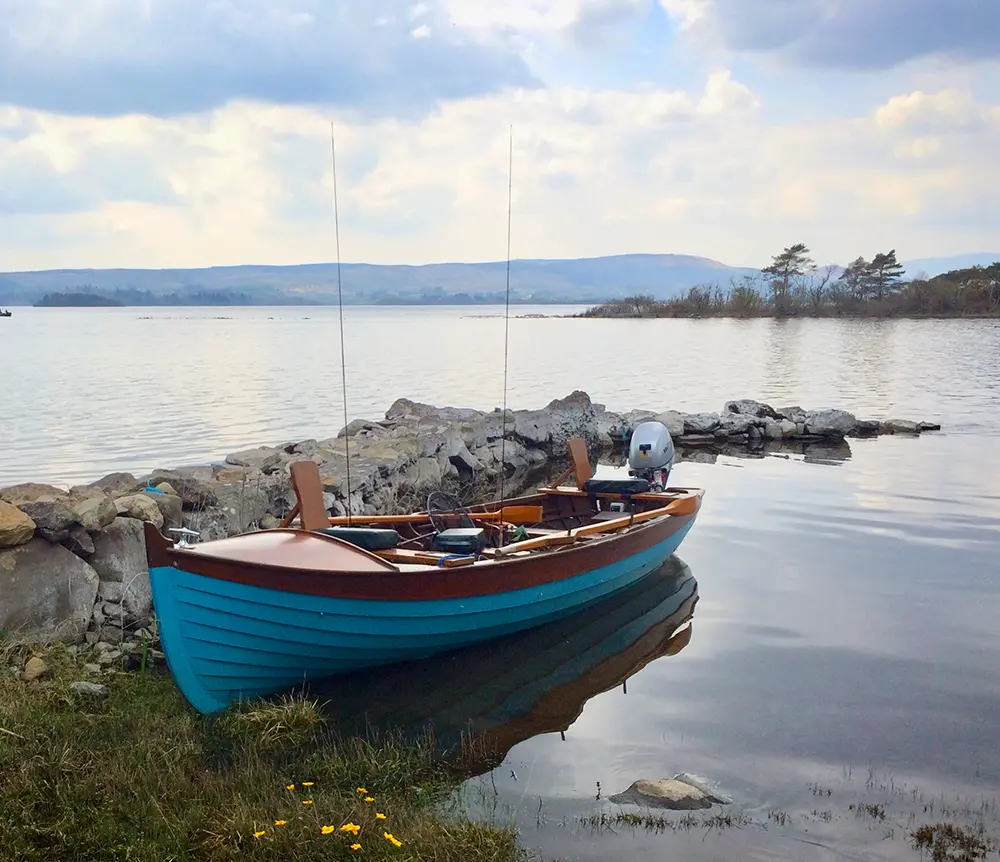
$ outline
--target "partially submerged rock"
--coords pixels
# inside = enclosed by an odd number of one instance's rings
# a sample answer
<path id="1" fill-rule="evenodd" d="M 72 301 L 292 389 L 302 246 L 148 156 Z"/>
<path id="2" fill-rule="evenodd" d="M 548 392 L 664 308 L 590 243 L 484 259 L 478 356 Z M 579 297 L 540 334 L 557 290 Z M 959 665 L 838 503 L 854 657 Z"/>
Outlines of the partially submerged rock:
<path id="1" fill-rule="evenodd" d="M 648 807 L 676 810 L 693 810 L 710 808 L 716 804 L 727 804 L 732 800 L 712 793 L 709 789 L 686 774 L 682 773 L 670 779 L 638 779 L 623 792 L 610 797 L 610 801 L 617 804 L 630 804 Z"/>

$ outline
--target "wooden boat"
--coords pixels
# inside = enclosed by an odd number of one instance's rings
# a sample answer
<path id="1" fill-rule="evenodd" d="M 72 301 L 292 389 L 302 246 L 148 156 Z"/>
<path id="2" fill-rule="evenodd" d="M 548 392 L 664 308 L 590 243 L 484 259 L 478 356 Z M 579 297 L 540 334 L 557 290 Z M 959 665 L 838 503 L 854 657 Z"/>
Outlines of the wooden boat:
<path id="1" fill-rule="evenodd" d="M 442 510 L 429 500 L 428 511 L 402 515 L 331 518 L 324 507 L 318 465 L 308 460 L 289 466 L 297 503 L 281 527 L 190 545 L 184 539 L 176 545 L 146 523 L 146 552 L 160 637 L 170 670 L 187 700 L 202 713 L 215 713 L 237 700 L 281 692 L 311 679 L 419 658 L 531 628 L 572 613 L 637 582 L 674 553 L 695 521 L 704 491 L 676 488 L 650 492 L 648 481 L 634 478 L 594 478 L 583 440 L 570 441 L 571 468 L 553 485 L 531 495 L 467 509 Z M 575 474 L 575 485 L 558 484 Z"/>
<path id="2" fill-rule="evenodd" d="M 430 728 L 438 755 L 469 777 L 485 772 L 502 762 L 511 748 L 525 740 L 545 733 L 566 732 L 579 717 L 589 699 L 623 685 L 652 661 L 679 653 L 691 642 L 693 613 L 698 601 L 698 585 L 688 566 L 674 555 L 659 568 L 632 586 L 569 616 L 528 630 L 426 659 L 380 669 L 378 673 L 358 672 L 310 684 L 307 692 L 324 703 L 324 713 L 342 732 L 363 734 L 370 728 L 401 731 L 406 738 L 421 738 Z"/>

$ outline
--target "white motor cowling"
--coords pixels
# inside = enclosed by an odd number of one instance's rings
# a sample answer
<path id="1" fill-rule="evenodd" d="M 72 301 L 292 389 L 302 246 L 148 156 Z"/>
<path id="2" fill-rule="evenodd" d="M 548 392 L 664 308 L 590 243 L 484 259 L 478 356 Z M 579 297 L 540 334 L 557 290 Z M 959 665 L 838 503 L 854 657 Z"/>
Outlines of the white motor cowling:
<path id="1" fill-rule="evenodd" d="M 630 474 L 648 480 L 652 490 L 665 490 L 674 461 L 675 453 L 673 441 L 667 428 L 663 423 L 656 421 L 645 421 L 636 426 L 632 433 L 630 444 L 628 461 Z"/>

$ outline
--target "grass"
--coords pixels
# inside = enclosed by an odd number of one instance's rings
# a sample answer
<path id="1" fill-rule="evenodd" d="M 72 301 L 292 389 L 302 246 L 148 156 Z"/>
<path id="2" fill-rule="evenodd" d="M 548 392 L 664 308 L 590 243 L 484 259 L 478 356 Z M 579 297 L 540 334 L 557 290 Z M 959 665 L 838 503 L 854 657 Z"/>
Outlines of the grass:
<path id="1" fill-rule="evenodd" d="M 216 718 L 202 716 L 191 710 L 167 675 L 113 672 L 100 680 L 110 689 L 106 697 L 77 696 L 68 683 L 87 678 L 81 667 L 84 660 L 58 644 L 38 652 L 50 670 L 42 680 L 28 683 L 7 669 L 22 666 L 31 653 L 24 645 L 0 646 L 0 860 L 89 860 L 240 862 L 295 859 L 478 860 L 502 862 L 523 858 L 513 828 L 475 823 L 447 809 L 456 781 L 434 763 L 431 747 L 371 733 L 361 738 L 340 738 L 323 720 L 321 704 L 299 698 L 239 705 Z"/>

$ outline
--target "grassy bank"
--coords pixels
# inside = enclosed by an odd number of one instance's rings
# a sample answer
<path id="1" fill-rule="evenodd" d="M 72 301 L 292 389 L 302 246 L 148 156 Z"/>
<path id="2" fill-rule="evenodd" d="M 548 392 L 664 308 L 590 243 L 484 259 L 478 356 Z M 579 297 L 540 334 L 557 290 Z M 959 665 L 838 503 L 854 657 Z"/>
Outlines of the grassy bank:
<path id="1" fill-rule="evenodd" d="M 321 705 L 302 699 L 244 706 L 210 719 L 191 710 L 167 675 L 113 672 L 98 679 L 83 670 L 83 660 L 59 645 L 34 654 L 23 645 L 0 645 L 0 861 L 125 860 L 140 862 L 309 859 L 478 860 L 503 862 L 521 858 L 514 830 L 477 824 L 444 811 L 456 780 L 433 763 L 430 746 L 405 745 L 392 738 L 339 738 L 322 720 Z M 47 671 L 29 683 L 20 672 L 32 654 L 42 657 Z M 80 693 L 71 683 L 87 679 L 106 685 L 107 694 Z"/>

